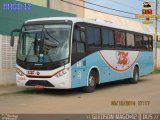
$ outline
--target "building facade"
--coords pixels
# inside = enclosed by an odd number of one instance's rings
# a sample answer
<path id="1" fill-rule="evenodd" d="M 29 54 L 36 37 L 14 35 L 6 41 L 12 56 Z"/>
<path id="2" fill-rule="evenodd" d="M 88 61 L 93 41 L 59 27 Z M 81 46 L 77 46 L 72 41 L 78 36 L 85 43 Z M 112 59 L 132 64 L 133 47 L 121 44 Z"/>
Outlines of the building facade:
<path id="1" fill-rule="evenodd" d="M 15 0 L 18 1 L 23 2 L 32 3 L 34 5 L 45 7 L 47 7 L 48 3 L 47 4 L 48 0 Z"/>
<path id="2" fill-rule="evenodd" d="M 84 2 L 83 1 L 75 0 L 64 0 L 68 2 L 66 2 L 59 0 L 50 0 L 49 3 L 49 8 L 58 10 L 66 12 L 75 14 L 79 17 L 84 17 L 84 8 L 82 7 L 80 7 L 73 5 L 74 4 L 76 4 L 80 6 L 84 6 Z M 74 3 L 72 4 L 70 3 Z"/>

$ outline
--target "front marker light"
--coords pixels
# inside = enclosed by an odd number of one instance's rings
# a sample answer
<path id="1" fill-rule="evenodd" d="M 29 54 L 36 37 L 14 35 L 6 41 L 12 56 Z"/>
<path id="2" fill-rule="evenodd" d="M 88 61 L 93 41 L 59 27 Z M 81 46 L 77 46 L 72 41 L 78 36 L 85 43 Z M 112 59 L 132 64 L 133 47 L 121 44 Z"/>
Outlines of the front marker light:
<path id="1" fill-rule="evenodd" d="M 17 75 L 24 76 L 24 74 L 21 70 L 17 69 L 16 68 L 16 72 L 19 74 Z"/>
<path id="2" fill-rule="evenodd" d="M 60 77 L 66 74 L 67 72 L 64 70 L 60 72 L 55 75 L 55 77 L 59 78 Z"/>

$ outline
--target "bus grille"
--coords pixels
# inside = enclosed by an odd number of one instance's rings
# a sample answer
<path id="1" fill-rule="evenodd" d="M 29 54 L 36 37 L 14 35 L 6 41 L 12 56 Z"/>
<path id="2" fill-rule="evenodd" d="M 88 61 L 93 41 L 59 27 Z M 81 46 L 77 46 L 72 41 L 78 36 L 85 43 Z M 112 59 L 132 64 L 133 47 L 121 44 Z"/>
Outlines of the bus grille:
<path id="1" fill-rule="evenodd" d="M 28 83 L 27 81 L 25 85 L 28 86 L 33 86 L 40 85 L 46 87 L 54 87 L 54 85 L 53 85 L 49 82 L 45 80 L 29 80 Z"/>

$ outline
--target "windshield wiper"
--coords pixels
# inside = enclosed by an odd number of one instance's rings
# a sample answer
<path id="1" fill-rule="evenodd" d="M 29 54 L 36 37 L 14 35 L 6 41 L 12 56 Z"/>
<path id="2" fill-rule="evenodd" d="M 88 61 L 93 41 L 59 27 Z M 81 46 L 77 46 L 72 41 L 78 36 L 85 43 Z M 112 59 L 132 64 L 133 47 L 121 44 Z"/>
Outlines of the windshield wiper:
<path id="1" fill-rule="evenodd" d="M 58 43 L 58 46 L 60 46 L 60 42 L 55 38 L 51 35 L 50 34 L 46 28 L 44 27 L 43 29 L 45 30 L 48 36 L 49 36 Z"/>

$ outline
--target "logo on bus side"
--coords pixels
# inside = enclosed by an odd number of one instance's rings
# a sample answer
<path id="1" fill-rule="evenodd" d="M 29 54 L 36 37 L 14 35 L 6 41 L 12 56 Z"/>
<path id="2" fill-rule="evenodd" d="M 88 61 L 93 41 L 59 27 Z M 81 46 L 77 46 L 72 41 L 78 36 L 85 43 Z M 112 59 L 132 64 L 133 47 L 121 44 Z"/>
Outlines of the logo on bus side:
<path id="1" fill-rule="evenodd" d="M 124 72 L 128 70 L 134 65 L 138 58 L 140 54 L 140 52 L 138 51 L 124 51 L 108 50 L 103 50 L 99 52 L 102 58 L 107 65 L 108 66 L 112 69 L 117 72 Z"/>
<path id="2" fill-rule="evenodd" d="M 119 64 L 126 65 L 128 62 L 128 52 L 123 52 L 119 51 L 117 57 L 118 57 L 118 61 L 117 64 Z"/>

